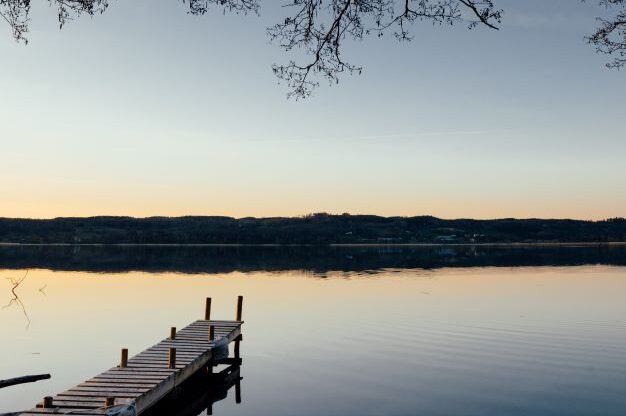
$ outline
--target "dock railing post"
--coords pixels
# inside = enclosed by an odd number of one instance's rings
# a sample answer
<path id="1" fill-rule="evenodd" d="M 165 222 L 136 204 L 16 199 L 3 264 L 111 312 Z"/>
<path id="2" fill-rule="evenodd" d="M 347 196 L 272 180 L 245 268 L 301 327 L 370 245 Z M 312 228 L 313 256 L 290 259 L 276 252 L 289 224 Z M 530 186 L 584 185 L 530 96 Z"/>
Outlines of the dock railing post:
<path id="1" fill-rule="evenodd" d="M 209 297 L 206 298 L 205 311 L 205 320 L 210 320 L 211 312 L 211 298 Z"/>
<path id="2" fill-rule="evenodd" d="M 243 300 L 243 296 L 238 296 L 237 302 L 236 315 L 236 319 L 237 321 L 241 321 L 242 319 L 242 312 Z"/>
<path id="3" fill-rule="evenodd" d="M 115 405 L 115 398 L 111 397 L 109 397 L 105 399 L 104 407 L 107 408 L 111 407 Z"/>
<path id="4" fill-rule="evenodd" d="M 42 408 L 49 409 L 54 407 L 53 404 L 53 398 L 49 396 L 44 397 L 42 407 Z"/>
<path id="5" fill-rule="evenodd" d="M 215 338 L 215 329 L 214 325 L 209 325 L 209 341 L 213 341 Z"/>
<path id="6" fill-rule="evenodd" d="M 176 338 L 176 327 L 171 327 L 170 332 L 170 339 L 173 340 Z"/>
<path id="7" fill-rule="evenodd" d="M 175 369 L 176 367 L 176 348 L 171 348 L 169 349 L 168 360 L 168 368 L 171 369 Z"/>
<path id="8" fill-rule="evenodd" d="M 127 348 L 123 348 L 121 351 L 121 356 L 120 367 L 122 368 L 126 368 L 128 364 L 128 350 Z"/>

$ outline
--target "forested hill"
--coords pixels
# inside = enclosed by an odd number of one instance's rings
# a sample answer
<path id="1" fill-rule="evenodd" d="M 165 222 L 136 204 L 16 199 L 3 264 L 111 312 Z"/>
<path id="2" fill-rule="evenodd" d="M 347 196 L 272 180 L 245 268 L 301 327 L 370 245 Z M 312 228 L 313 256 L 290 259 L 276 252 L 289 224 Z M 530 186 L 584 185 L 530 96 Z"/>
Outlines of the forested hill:
<path id="1" fill-rule="evenodd" d="M 108 217 L 39 219 L 22 219 L 0 218 L 0 243 L 72 243 L 95 244 L 313 244 L 432 243 L 452 244 L 457 243 L 519 243 L 542 242 L 626 242 L 626 219 L 618 218 L 600 221 L 521 219 L 474 220 L 470 219 L 445 220 L 429 216 L 405 217 L 384 217 L 368 215 L 347 215 L 313 214 L 302 217 L 284 218 L 246 218 L 238 219 L 227 217 L 152 217 L 148 218 Z"/>

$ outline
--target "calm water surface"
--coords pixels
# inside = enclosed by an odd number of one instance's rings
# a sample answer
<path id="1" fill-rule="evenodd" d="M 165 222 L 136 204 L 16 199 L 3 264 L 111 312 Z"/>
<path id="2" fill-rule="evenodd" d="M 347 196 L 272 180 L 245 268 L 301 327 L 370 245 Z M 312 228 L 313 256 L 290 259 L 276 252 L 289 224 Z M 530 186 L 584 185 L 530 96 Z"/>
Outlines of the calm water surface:
<path id="1" fill-rule="evenodd" d="M 27 269 L 16 266 L 13 258 L 4 268 L 0 261 L 0 302 L 10 305 L 1 311 L 0 379 L 32 373 L 52 372 L 52 380 L 0 390 L 0 412 L 28 409 L 43 396 L 57 393 L 114 365 L 123 346 L 136 353 L 167 336 L 170 326 L 182 327 L 203 315 L 203 298 L 212 296 L 214 318 L 233 319 L 236 295 L 245 296 L 242 352 L 242 404 L 235 404 L 234 391 L 212 407 L 214 415 L 603 415 L 626 414 L 626 267 L 619 265 L 563 265 L 466 267 L 353 269 L 342 266 L 342 271 L 299 269 L 292 264 L 271 271 L 181 272 L 175 267 L 167 271 L 78 271 L 70 267 L 54 270 L 29 266 L 28 275 L 16 291 L 25 308 L 12 301 L 10 278 L 21 278 Z"/>

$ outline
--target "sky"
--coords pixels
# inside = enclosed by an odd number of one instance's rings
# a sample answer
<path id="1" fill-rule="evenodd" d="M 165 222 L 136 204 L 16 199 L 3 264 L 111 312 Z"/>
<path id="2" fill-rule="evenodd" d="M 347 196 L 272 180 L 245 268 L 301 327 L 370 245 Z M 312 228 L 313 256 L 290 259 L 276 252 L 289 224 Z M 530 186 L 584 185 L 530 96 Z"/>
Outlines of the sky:
<path id="1" fill-rule="evenodd" d="M 595 28 L 599 7 L 573 0 L 498 0 L 505 13 L 501 30 L 437 27 L 425 22 L 414 27 L 414 41 L 400 44 L 391 36 L 346 43 L 345 58 L 364 67 L 361 75 L 343 77 L 338 86 L 322 83 L 309 100 L 286 100 L 287 88 L 272 75 L 271 64 L 289 61 L 290 56 L 268 40 L 264 28 L 283 19 L 288 11 L 269 0 L 259 16 L 225 15 L 218 9 L 202 17 L 190 16 L 177 0 L 117 1 L 102 16 L 78 18 L 59 30 L 54 12 L 44 1 L 34 3 L 28 46 L 14 42 L 6 25 L 0 27 L 0 216 L 48 218 L 62 216 L 122 215 L 143 216 L 166 215 L 291 216 L 317 212 L 387 215 L 489 218 L 521 217 L 600 219 L 626 215 L 626 135 L 624 131 L 626 72 L 605 69 L 606 56 L 598 55 L 583 38 Z"/>

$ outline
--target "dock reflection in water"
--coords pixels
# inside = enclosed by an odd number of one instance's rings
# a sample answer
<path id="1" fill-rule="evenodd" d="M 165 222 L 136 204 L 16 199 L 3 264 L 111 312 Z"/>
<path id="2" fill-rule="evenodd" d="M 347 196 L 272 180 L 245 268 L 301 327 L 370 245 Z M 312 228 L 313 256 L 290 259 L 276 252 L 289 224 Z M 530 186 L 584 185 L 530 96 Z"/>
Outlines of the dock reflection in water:
<path id="1" fill-rule="evenodd" d="M 144 416 L 196 416 L 202 414 L 213 415 L 213 405 L 228 398 L 229 392 L 234 389 L 235 400 L 237 404 L 241 403 L 241 369 L 240 360 L 223 368 L 218 367 L 210 372 L 203 368 L 174 391 L 160 401 L 158 405 L 143 413 Z"/>

